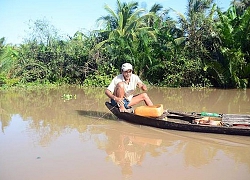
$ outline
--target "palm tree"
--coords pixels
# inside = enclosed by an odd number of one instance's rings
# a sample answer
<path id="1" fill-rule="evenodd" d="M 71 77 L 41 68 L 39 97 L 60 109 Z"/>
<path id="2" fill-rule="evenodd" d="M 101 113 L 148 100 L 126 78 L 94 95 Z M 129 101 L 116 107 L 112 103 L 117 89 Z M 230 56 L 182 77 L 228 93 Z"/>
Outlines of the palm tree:
<path id="1" fill-rule="evenodd" d="M 172 74 L 175 79 L 179 78 L 179 82 L 175 82 L 177 86 L 189 86 L 193 84 L 196 85 L 204 85 L 206 80 L 204 77 L 206 72 L 204 72 L 202 67 L 205 59 L 211 59 L 210 51 L 211 46 L 210 45 L 213 40 L 213 35 L 214 27 L 213 23 L 214 13 L 217 7 L 213 4 L 213 0 L 188 0 L 187 7 L 187 11 L 185 15 L 181 13 L 175 11 L 178 17 L 178 24 L 175 26 L 180 28 L 173 28 L 174 32 L 175 33 L 171 32 L 171 34 L 174 34 L 174 38 L 171 43 L 173 47 L 178 47 L 174 49 L 178 52 L 173 51 L 173 55 L 177 58 L 171 63 L 177 66 L 172 71 L 177 73 Z M 167 66 L 171 68 L 171 64 Z M 165 79 L 169 79 L 167 76 Z M 178 73 L 178 76 L 175 75 Z"/>
<path id="2" fill-rule="evenodd" d="M 139 54 L 143 49 L 141 49 L 142 45 L 147 42 L 141 39 L 143 36 L 146 40 L 148 36 L 154 37 L 154 34 L 152 28 L 148 27 L 144 20 L 146 17 L 150 16 L 149 14 L 143 15 L 142 13 L 146 11 L 142 8 L 138 8 L 138 3 L 136 2 L 126 3 L 122 3 L 118 0 L 117 1 L 117 10 L 115 11 L 111 9 L 108 5 L 105 5 L 105 9 L 109 14 L 109 15 L 99 18 L 98 21 L 104 21 L 105 25 L 105 30 L 98 33 L 102 36 L 107 37 L 106 39 L 100 38 L 101 42 L 95 47 L 98 48 L 103 47 L 103 49 L 111 58 L 110 62 L 118 67 L 125 61 L 131 62 L 135 65 L 135 69 L 139 74 L 141 64 Z"/>
<path id="3" fill-rule="evenodd" d="M 240 15 L 242 15 L 246 9 L 250 6 L 250 0 L 232 0 L 231 3 L 231 5 L 235 6 L 236 8 L 237 13 Z"/>
<path id="4" fill-rule="evenodd" d="M 8 85 L 12 85 L 16 83 L 17 83 L 18 80 L 13 78 L 11 81 L 11 79 L 13 75 L 14 67 L 16 63 L 18 56 L 17 48 L 14 46 L 7 44 L 8 45 L 4 45 L 5 38 L 1 38 L 0 41 L 0 86 L 3 84 L 7 83 Z"/>
<path id="5" fill-rule="evenodd" d="M 146 46 L 150 53 L 150 57 L 151 61 L 150 68 L 145 72 L 145 76 L 151 83 L 159 85 L 163 81 L 165 76 L 169 76 L 169 73 L 166 73 L 167 71 L 169 72 L 169 68 L 167 64 L 176 64 L 176 60 L 179 56 L 181 54 L 179 50 L 185 40 L 179 30 L 176 26 L 176 22 L 169 16 L 170 9 L 165 9 L 159 4 L 154 4 L 149 11 L 150 16 L 145 19 L 146 25 L 154 29 L 154 31 L 157 41 L 149 41 L 150 44 Z"/>
<path id="6" fill-rule="evenodd" d="M 177 12 L 182 29 L 183 33 L 183 36 L 186 37 L 186 46 L 191 58 L 194 58 L 204 53 L 204 43 L 203 43 L 206 38 L 207 37 L 203 35 L 211 34 L 212 24 L 211 18 L 213 18 L 213 14 L 215 7 L 213 6 L 211 7 L 213 0 L 188 0 L 187 11 L 187 18 L 182 14 Z M 207 11 L 210 10 L 209 14 Z"/>
<path id="7" fill-rule="evenodd" d="M 160 20 L 162 23 L 162 19 L 159 18 L 159 16 L 157 16 L 157 13 L 161 12 L 163 8 L 163 6 L 159 4 L 154 4 L 149 11 L 149 13 L 153 15 L 153 16 L 148 17 L 146 20 L 148 22 L 146 22 L 148 27 L 153 27 L 156 22 Z"/>
<path id="8" fill-rule="evenodd" d="M 250 78 L 250 52 L 249 48 L 250 44 L 250 37 L 249 33 L 250 25 L 250 7 L 246 9 L 243 15 L 238 15 L 235 6 L 231 6 L 227 11 L 223 13 L 219 8 L 217 11 L 219 16 L 219 20 L 217 23 L 218 29 L 219 47 L 218 47 L 220 55 L 216 61 L 212 61 L 209 63 L 207 65 L 209 73 L 213 76 L 220 86 L 225 87 L 230 87 L 245 88 L 248 86 Z"/>

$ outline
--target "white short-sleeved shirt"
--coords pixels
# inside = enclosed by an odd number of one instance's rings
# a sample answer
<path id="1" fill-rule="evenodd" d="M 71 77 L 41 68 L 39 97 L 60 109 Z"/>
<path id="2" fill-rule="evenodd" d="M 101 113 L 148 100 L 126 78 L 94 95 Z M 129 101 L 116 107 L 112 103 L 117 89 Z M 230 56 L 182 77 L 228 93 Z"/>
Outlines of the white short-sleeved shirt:
<path id="1" fill-rule="evenodd" d="M 138 76 L 134 74 L 131 74 L 130 80 L 129 84 L 125 83 L 125 80 L 122 74 L 119 75 L 114 78 L 113 79 L 107 89 L 113 93 L 117 84 L 120 82 L 124 82 L 125 98 L 129 100 L 130 102 L 132 98 L 133 97 L 133 93 L 136 89 L 138 83 L 142 83 L 142 82 Z"/>

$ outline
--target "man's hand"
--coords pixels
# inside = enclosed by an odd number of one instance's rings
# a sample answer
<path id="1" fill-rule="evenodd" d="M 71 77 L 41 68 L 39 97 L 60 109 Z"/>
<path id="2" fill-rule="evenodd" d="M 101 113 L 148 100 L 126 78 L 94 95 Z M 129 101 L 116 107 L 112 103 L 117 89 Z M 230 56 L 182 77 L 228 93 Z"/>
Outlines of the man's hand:
<path id="1" fill-rule="evenodd" d="M 143 91 L 147 91 L 147 88 L 145 84 L 142 84 L 141 90 L 142 89 Z"/>
<path id="2" fill-rule="evenodd" d="M 138 87 L 144 91 L 147 91 L 147 89 L 146 85 L 142 83 L 138 83 L 138 85 L 137 83 Z"/>
<path id="3" fill-rule="evenodd" d="M 117 96 L 114 100 L 116 101 L 119 108 L 120 112 L 127 112 L 126 108 L 124 106 L 123 98 L 117 98 Z"/>
<path id="4" fill-rule="evenodd" d="M 116 101 L 118 105 L 122 103 L 123 105 L 123 98 L 115 97 L 114 98 L 115 102 Z"/>

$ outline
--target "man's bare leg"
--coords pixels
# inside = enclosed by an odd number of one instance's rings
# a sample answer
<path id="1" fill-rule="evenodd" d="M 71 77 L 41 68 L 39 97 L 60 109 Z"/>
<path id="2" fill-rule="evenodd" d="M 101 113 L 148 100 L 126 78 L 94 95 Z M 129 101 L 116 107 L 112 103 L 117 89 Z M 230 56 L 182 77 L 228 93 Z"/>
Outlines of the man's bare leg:
<path id="1" fill-rule="evenodd" d="M 142 101 L 144 101 L 147 106 L 153 106 L 153 104 L 151 100 L 147 94 L 148 93 L 140 93 L 142 94 L 137 94 L 139 95 L 134 96 L 128 105 L 128 106 L 132 106 L 137 104 L 141 102 Z"/>
<path id="2" fill-rule="evenodd" d="M 118 83 L 115 89 L 114 94 L 114 95 L 120 99 L 120 102 L 117 102 L 118 106 L 119 106 L 120 112 L 125 112 L 126 110 L 125 106 L 124 108 L 123 100 L 125 92 L 124 89 L 124 84 L 125 83 L 122 82 Z"/>

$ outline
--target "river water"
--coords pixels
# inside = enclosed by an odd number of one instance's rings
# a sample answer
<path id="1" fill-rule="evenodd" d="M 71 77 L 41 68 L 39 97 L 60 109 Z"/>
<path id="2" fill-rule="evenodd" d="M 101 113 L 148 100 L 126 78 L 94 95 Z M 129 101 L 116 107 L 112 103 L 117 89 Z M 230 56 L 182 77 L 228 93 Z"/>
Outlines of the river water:
<path id="1" fill-rule="evenodd" d="M 185 180 L 209 180 L 213 179 L 228 180 L 250 180 L 250 137 L 199 133 L 165 130 L 131 124 L 117 119 L 108 111 L 104 104 L 108 100 L 104 93 L 104 88 L 93 88 L 61 87 L 53 90 L 44 89 L 38 90 L 0 91 L 0 180 L 7 180 L 86 180 L 94 179 L 111 180 L 127 179 L 136 180 L 140 179 L 147 180 L 155 179 L 160 180 L 166 179 Z M 204 111 L 209 112 L 250 114 L 250 89 L 244 90 L 232 89 L 228 90 L 216 89 L 164 88 L 149 88 L 148 93 L 154 104 L 162 103 L 165 109 L 193 112 L 199 112 Z"/>

